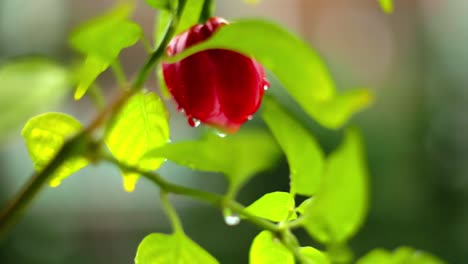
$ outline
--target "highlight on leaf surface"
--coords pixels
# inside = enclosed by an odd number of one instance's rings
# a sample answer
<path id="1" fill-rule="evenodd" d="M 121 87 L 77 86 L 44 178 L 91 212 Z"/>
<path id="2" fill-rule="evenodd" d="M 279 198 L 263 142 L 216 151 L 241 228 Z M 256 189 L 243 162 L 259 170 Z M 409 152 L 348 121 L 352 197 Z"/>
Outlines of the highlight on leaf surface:
<path id="1" fill-rule="evenodd" d="M 175 62 L 203 50 L 218 48 L 232 50 L 253 57 L 265 67 L 272 71 L 288 92 L 308 114 L 322 125 L 328 128 L 335 129 L 341 127 L 350 119 L 352 115 L 368 106 L 372 101 L 372 96 L 369 90 L 359 90 L 348 92 L 338 93 L 326 66 L 318 54 L 303 41 L 276 24 L 262 20 L 240 20 L 229 25 L 221 28 L 209 39 L 188 49 L 174 57 L 166 58 L 166 62 Z M 237 40 L 242 36 L 242 41 Z"/>
<path id="2" fill-rule="evenodd" d="M 153 233 L 145 237 L 138 247 L 135 259 L 135 264 L 162 264 L 185 263 L 214 264 L 218 264 L 218 261 L 206 251 L 184 234 L 179 232 L 168 235 L 168 234 Z"/>
<path id="3" fill-rule="evenodd" d="M 0 141 L 3 136 L 10 134 L 13 130 L 21 128 L 31 116 L 48 108 L 55 106 L 65 95 L 69 90 L 71 83 L 71 77 L 67 69 L 53 61 L 42 57 L 21 57 L 23 58 L 11 59 L 0 63 Z"/>
<path id="4" fill-rule="evenodd" d="M 290 172 L 290 185 L 291 193 L 309 196 L 313 195 L 318 189 L 320 185 L 323 171 L 324 155 L 316 140 L 306 128 L 287 112 L 271 97 L 265 97 L 263 103 L 262 116 L 268 126 L 285 153 L 288 161 Z"/>
<path id="5" fill-rule="evenodd" d="M 165 161 L 161 158 L 152 159 L 150 160 L 145 158 L 145 154 L 158 147 L 165 145 L 169 140 L 170 135 L 169 131 L 168 114 L 162 101 L 156 94 L 149 92 L 141 92 L 132 96 L 120 112 L 105 135 L 105 141 L 111 153 L 121 162 L 128 165 L 133 165 L 146 170 L 155 170 Z M 138 178 L 137 174 L 123 171 L 124 190 L 129 191 L 133 191 Z"/>
<path id="6" fill-rule="evenodd" d="M 167 144 L 148 153 L 145 158 L 149 160 L 156 158 L 165 158 L 183 166 L 202 171 L 223 173 L 228 179 L 230 183 L 229 189 L 232 194 L 236 192 L 240 186 L 257 173 L 264 171 L 272 167 L 274 163 L 280 156 L 281 152 L 273 137 L 268 133 L 263 130 L 245 129 L 233 135 L 229 135 L 224 138 L 210 133 L 199 139 L 194 141 L 184 141 Z"/>
<path id="7" fill-rule="evenodd" d="M 33 162 L 36 171 L 40 171 L 45 168 L 61 148 L 67 139 L 79 132 L 82 128 L 80 122 L 68 115 L 61 113 L 47 113 L 31 118 L 26 124 L 21 134 L 24 137 L 29 154 Z M 65 178 L 87 165 L 88 161 L 83 157 L 71 157 L 60 166 L 50 178 L 49 186 L 57 187 L 61 182 Z"/>
<path id="8" fill-rule="evenodd" d="M 277 222 L 296 219 L 298 217 L 294 211 L 295 205 L 294 197 L 290 193 L 284 192 L 273 192 L 271 193 L 267 193 L 247 207 L 245 210 L 259 217 L 267 219 L 271 221 Z"/>
<path id="9" fill-rule="evenodd" d="M 270 231 L 261 231 L 254 239 L 250 249 L 249 258 L 249 263 L 256 264 L 269 264 L 274 263 L 289 264 L 293 264 L 295 263 L 293 254 L 283 245 L 279 239 L 275 237 Z"/>
<path id="10" fill-rule="evenodd" d="M 79 71 L 78 78 L 78 87 L 75 94 L 75 99 L 80 99 L 95 80 L 118 56 L 121 50 L 135 44 L 142 37 L 142 31 L 138 24 L 132 22 L 129 18 L 134 9 L 134 3 L 127 1 L 122 4 L 118 5 L 107 13 L 91 20 L 78 27 L 72 34 L 70 38 L 70 43 L 73 48 L 86 56 L 86 58 Z"/>
<path id="11" fill-rule="evenodd" d="M 402 263 L 409 264 L 445 264 L 445 262 L 432 255 L 425 252 L 414 249 L 407 247 L 400 247 L 391 252 L 384 249 L 375 249 L 370 252 L 358 260 L 355 264 L 398 264 Z"/>
<path id="12" fill-rule="evenodd" d="M 338 244 L 346 241 L 356 232 L 363 222 L 367 212 L 368 202 L 368 179 L 367 172 L 361 139 L 356 130 L 351 129 L 346 131 L 344 139 L 341 145 L 327 158 L 320 188 L 311 201 L 304 209 L 303 215 L 305 218 L 304 224 L 307 231 L 315 238 L 319 241 L 326 244 Z"/>

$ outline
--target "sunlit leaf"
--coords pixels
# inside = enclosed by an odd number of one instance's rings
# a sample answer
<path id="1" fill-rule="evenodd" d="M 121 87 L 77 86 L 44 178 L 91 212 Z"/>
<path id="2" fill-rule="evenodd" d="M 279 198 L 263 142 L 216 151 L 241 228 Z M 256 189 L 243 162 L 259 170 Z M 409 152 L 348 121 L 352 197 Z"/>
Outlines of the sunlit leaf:
<path id="1" fill-rule="evenodd" d="M 0 66 L 0 137 L 7 135 L 15 128 L 20 128 L 32 115 L 36 114 L 45 108 L 49 108 L 57 104 L 69 90 L 71 84 L 69 72 L 65 68 L 50 60 L 38 57 L 26 57 L 18 59 L 10 60 Z"/>
<path id="2" fill-rule="evenodd" d="M 274 166 L 274 162 L 279 156 L 281 152 L 272 136 L 266 132 L 261 130 L 242 130 L 236 134 L 227 136 L 223 138 L 213 134 L 209 134 L 199 140 L 170 143 L 147 154 L 147 159 L 163 157 L 168 159 L 180 165 L 197 170 L 213 172 L 219 172 L 224 174 L 229 178 L 231 191 L 233 192 L 251 177 L 258 173 Z"/>
<path id="3" fill-rule="evenodd" d="M 306 209 L 310 204 L 311 202 L 312 204 L 313 198 L 314 197 L 310 198 L 309 198 L 305 200 L 296 208 L 296 212 L 301 213 L 299 214 L 303 214 Z"/>
<path id="4" fill-rule="evenodd" d="M 291 193 L 310 196 L 314 194 L 320 185 L 323 167 L 323 154 L 317 142 L 310 132 L 306 129 L 277 103 L 273 98 L 264 97 L 262 116 L 265 121 L 285 153 L 289 164 L 291 181 Z"/>
<path id="5" fill-rule="evenodd" d="M 281 243 L 279 239 L 275 238 L 271 232 L 267 231 L 263 231 L 256 236 L 252 243 L 249 255 L 249 263 L 254 264 L 269 264 L 273 263 L 284 264 L 294 264 L 294 257 L 292 253 Z"/>
<path id="6" fill-rule="evenodd" d="M 54 157 L 68 138 L 79 132 L 82 128 L 81 123 L 72 117 L 62 113 L 47 113 L 32 118 L 28 121 L 23 129 L 22 134 L 26 142 L 27 149 L 37 171 L 41 171 Z M 63 165 L 59 167 L 51 177 L 50 184 L 53 187 L 58 186 L 62 180 L 87 165 L 88 161 L 82 157 L 73 157 L 66 161 Z"/>
<path id="7" fill-rule="evenodd" d="M 138 247 L 137 253 L 135 259 L 135 264 L 162 264 L 185 263 L 214 264 L 218 263 L 218 261 L 206 251 L 193 241 L 182 233 L 175 233 L 170 235 L 155 233 L 145 237 Z"/>
<path id="8" fill-rule="evenodd" d="M 118 56 L 121 50 L 135 44 L 142 37 L 142 29 L 128 18 L 134 10 L 134 4 L 124 3 L 116 7 L 107 13 L 99 17 L 93 19 L 83 24 L 73 32 L 70 38 L 70 43 L 73 48 L 87 56 L 86 60 L 80 71 L 78 88 L 75 94 L 75 98 L 79 100 L 99 74 L 103 72 Z"/>
<path id="9" fill-rule="evenodd" d="M 143 158 L 148 151 L 161 146 L 167 143 L 170 135 L 169 133 L 168 114 L 164 105 L 160 98 L 153 93 L 148 93 L 142 92 L 132 97 L 121 111 L 112 125 L 105 137 L 105 141 L 109 149 L 118 160 L 128 165 L 137 165 L 140 169 L 153 170 L 158 168 L 163 162 L 162 158 L 147 160 Z M 124 178 L 124 189 L 131 192 L 134 188 L 136 183 L 137 175 L 131 173 L 123 172 Z"/>
<path id="10" fill-rule="evenodd" d="M 356 112 L 366 107 L 371 101 L 372 97 L 368 91 L 362 91 L 342 94 L 337 94 L 331 77 L 325 65 L 316 52 L 309 47 L 306 43 L 279 26 L 263 20 L 242 20 L 221 28 L 211 37 L 206 41 L 194 46 L 171 58 L 166 58 L 166 62 L 174 62 L 197 52 L 208 49 L 219 48 L 233 50 L 253 57 L 274 73 L 278 79 L 292 96 L 310 116 L 314 118 L 321 124 L 329 128 L 339 128 Z M 242 41 L 238 41 L 241 35 Z"/>
<path id="11" fill-rule="evenodd" d="M 310 264 L 329 264 L 331 263 L 326 254 L 321 251 L 316 249 L 312 247 L 301 247 L 300 250 L 301 253 L 307 261 L 309 261 Z"/>
<path id="12" fill-rule="evenodd" d="M 297 218 L 297 216 L 294 211 L 295 204 L 294 197 L 290 193 L 284 192 L 272 192 L 264 195 L 246 208 L 247 211 L 257 216 L 273 221 L 278 222 L 286 220 L 289 218 L 291 220 Z"/>
<path id="13" fill-rule="evenodd" d="M 367 211 L 368 188 L 367 177 L 367 171 L 365 166 L 363 148 L 360 136 L 355 130 L 348 130 L 341 146 L 328 157 L 325 167 L 325 173 L 322 179 L 322 183 L 318 191 L 310 204 L 304 211 L 305 223 L 305 227 L 308 232 L 318 240 L 325 243 L 337 244 L 347 240 L 355 233 L 362 223 Z"/>
<path id="14" fill-rule="evenodd" d="M 390 252 L 384 249 L 377 249 L 373 250 L 361 258 L 355 263 L 360 264 L 402 264 L 400 263 L 409 264 L 444 264 L 445 262 L 441 260 L 436 257 L 422 251 L 417 250 L 407 247 L 400 247 L 394 251 Z"/>
<path id="15" fill-rule="evenodd" d="M 388 14 L 393 12 L 394 8 L 393 4 L 393 0 L 378 0 L 379 3 L 383 11 Z"/>

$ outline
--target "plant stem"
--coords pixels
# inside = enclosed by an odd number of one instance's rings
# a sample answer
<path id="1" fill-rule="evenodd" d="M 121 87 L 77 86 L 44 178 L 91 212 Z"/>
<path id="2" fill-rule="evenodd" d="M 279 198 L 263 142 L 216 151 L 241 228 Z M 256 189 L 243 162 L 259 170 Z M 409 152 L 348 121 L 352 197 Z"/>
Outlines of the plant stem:
<path id="1" fill-rule="evenodd" d="M 9 228 L 14 224 L 25 209 L 43 186 L 50 178 L 53 174 L 71 155 L 85 155 L 89 152 L 94 150 L 93 148 L 81 149 L 82 153 L 75 153 L 74 150 L 77 144 L 83 144 L 84 136 L 89 137 L 110 117 L 111 121 L 117 116 L 123 106 L 132 95 L 141 90 L 147 78 L 149 73 L 156 63 L 162 58 L 166 47 L 173 35 L 177 27 L 180 14 L 182 13 L 186 0 L 180 0 L 175 16 L 172 19 L 168 29 L 165 34 L 162 41 L 158 47 L 151 55 L 139 72 L 132 85 L 130 90 L 122 92 L 113 102 L 97 114 L 97 115 L 83 131 L 65 142 L 54 157 L 46 166 L 43 170 L 34 174 L 21 190 L 7 205 L 0 215 L 0 239 L 4 235 Z"/>
<path id="2" fill-rule="evenodd" d="M 165 190 L 160 192 L 160 197 L 162 205 L 166 213 L 172 224 L 173 229 L 174 233 L 184 233 L 180 218 L 179 217 L 175 209 L 171 204 L 168 198 L 168 194 Z"/>
<path id="3" fill-rule="evenodd" d="M 23 213 L 26 207 L 30 204 L 32 200 L 39 191 L 47 182 L 57 169 L 70 157 L 76 155 L 76 151 L 80 144 L 82 144 L 84 140 L 84 134 L 79 134 L 66 142 L 52 160 L 47 165 L 44 169 L 39 172 L 35 172 L 28 182 L 26 183 L 18 194 L 7 206 L 0 214 L 0 238 L 3 237 L 8 229 L 14 224 Z"/>
<path id="4" fill-rule="evenodd" d="M 118 57 L 112 62 L 111 67 L 111 68 L 117 81 L 118 86 L 122 88 L 128 87 L 127 86 L 128 81 L 127 83 L 126 75 L 120 62 L 119 58 Z"/>
<path id="5" fill-rule="evenodd" d="M 123 170 L 134 172 L 139 174 L 151 181 L 160 187 L 163 191 L 180 195 L 194 198 L 198 200 L 203 201 L 220 208 L 228 208 L 241 216 L 245 217 L 245 219 L 263 229 L 276 233 L 280 230 L 278 226 L 270 222 L 256 216 L 246 211 L 244 206 L 233 200 L 226 200 L 226 198 L 218 194 L 195 189 L 171 183 L 165 180 L 158 174 L 153 172 L 149 172 L 136 167 L 124 164 L 112 157 L 103 155 L 102 159 L 116 165 Z"/>

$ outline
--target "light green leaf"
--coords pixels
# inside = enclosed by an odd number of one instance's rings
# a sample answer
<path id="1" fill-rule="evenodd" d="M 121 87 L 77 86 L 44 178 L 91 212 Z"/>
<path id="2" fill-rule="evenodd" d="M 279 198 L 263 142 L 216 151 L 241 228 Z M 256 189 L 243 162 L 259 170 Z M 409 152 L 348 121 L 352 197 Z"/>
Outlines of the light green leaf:
<path id="1" fill-rule="evenodd" d="M 82 128 L 81 123 L 72 117 L 62 113 L 46 113 L 41 115 L 31 118 L 26 124 L 22 131 L 22 136 L 24 137 L 29 154 L 33 162 L 36 171 L 40 171 L 52 160 L 68 138 L 79 132 Z M 87 165 L 88 161 L 82 157 L 73 157 L 66 161 L 63 165 L 58 168 L 51 178 L 50 182 L 50 186 L 57 187 L 61 182 L 65 178 Z"/>
<path id="2" fill-rule="evenodd" d="M 402 264 L 400 263 L 409 264 L 444 264 L 445 262 L 441 260 L 436 257 L 424 252 L 407 247 L 400 247 L 391 253 L 384 249 L 375 249 L 367 254 L 361 258 L 355 263 L 360 264 Z"/>
<path id="3" fill-rule="evenodd" d="M 392 13 L 394 9 L 393 2 L 393 0 L 378 0 L 379 3 L 383 11 L 388 14 Z"/>
<path id="4" fill-rule="evenodd" d="M 206 41 L 192 47 L 174 57 L 166 58 L 166 62 L 174 62 L 200 51 L 217 48 L 233 50 L 253 57 L 274 73 L 278 79 L 292 96 L 309 115 L 328 128 L 339 128 L 356 112 L 366 107 L 371 101 L 372 97 L 368 91 L 362 91 L 355 93 L 336 94 L 334 83 L 324 63 L 315 51 L 308 47 L 306 43 L 279 26 L 263 20 L 241 20 L 221 28 L 211 37 Z M 242 41 L 239 41 L 239 36 L 242 36 Z"/>
<path id="5" fill-rule="evenodd" d="M 105 137 L 105 141 L 112 154 L 120 161 L 128 165 L 133 165 L 145 170 L 155 170 L 162 164 L 163 159 L 159 158 L 148 160 L 143 157 L 149 151 L 165 144 L 169 141 L 169 133 L 168 114 L 162 101 L 156 94 L 142 92 L 133 96 L 122 109 L 114 122 Z M 132 191 L 136 183 L 137 175 L 129 173 L 123 172 L 124 180 L 124 187 L 126 191 Z"/>
<path id="6" fill-rule="evenodd" d="M 118 55 L 122 49 L 131 46 L 136 43 L 141 36 L 141 28 L 135 23 L 128 19 L 134 8 L 133 4 L 124 3 L 118 6 L 102 16 L 95 18 L 83 24 L 73 32 L 70 38 L 70 43 L 72 47 L 86 55 L 93 55 L 109 62 L 113 61 Z"/>
<path id="7" fill-rule="evenodd" d="M 87 57 L 78 75 L 78 87 L 75 94 L 75 99 L 80 99 L 95 80 L 113 61 L 117 59 L 121 50 L 134 45 L 142 37 L 142 29 L 136 24 L 128 19 L 134 8 L 134 4 L 127 1 L 101 16 L 87 22 L 82 25 L 73 32 L 70 38 L 70 43 L 74 49 L 86 55 Z"/>
<path id="8" fill-rule="evenodd" d="M 19 129 L 31 116 L 47 108 L 50 108 L 57 104 L 69 90 L 71 83 L 69 72 L 63 67 L 48 59 L 37 57 L 25 57 L 19 59 L 9 60 L 0 66 L 0 138 L 9 134 L 15 129 Z"/>
<path id="9" fill-rule="evenodd" d="M 274 165 L 274 161 L 278 158 L 281 152 L 272 136 L 264 131 L 260 130 L 243 130 L 233 135 L 229 135 L 223 138 L 213 134 L 209 134 L 198 140 L 194 141 L 176 142 L 165 145 L 148 153 L 146 157 L 148 159 L 164 157 L 180 165 L 184 166 L 197 170 L 222 173 L 226 175 L 230 182 L 230 192 L 234 193 L 242 184 L 257 173 L 268 169 Z"/>
<path id="10" fill-rule="evenodd" d="M 264 195 L 246 208 L 247 211 L 255 215 L 272 221 L 277 222 L 283 221 L 287 219 L 291 220 L 297 218 L 297 216 L 294 211 L 295 204 L 294 197 L 290 193 L 284 192 L 273 192 Z"/>
<path id="11" fill-rule="evenodd" d="M 187 0 L 182 15 L 181 15 L 177 29 L 175 33 L 176 35 L 188 29 L 194 25 L 197 24 L 201 14 L 203 8 L 204 2 L 204 0 Z"/>
<path id="12" fill-rule="evenodd" d="M 321 251 L 316 249 L 312 247 L 302 247 L 301 246 L 300 251 L 304 258 L 311 264 L 329 264 L 331 263 L 326 254 Z"/>
<path id="13" fill-rule="evenodd" d="M 362 223 L 366 214 L 368 205 L 368 192 L 367 173 L 361 139 L 357 131 L 353 130 L 348 130 L 341 146 L 330 155 L 326 161 L 325 170 L 321 186 L 308 207 L 304 210 L 305 223 L 305 227 L 308 232 L 319 241 L 328 244 L 338 244 L 347 240 L 355 233 Z"/>
<path id="14" fill-rule="evenodd" d="M 145 0 L 148 5 L 156 9 L 167 10 L 171 10 L 172 6 L 171 2 L 175 2 L 178 0 Z"/>
<path id="15" fill-rule="evenodd" d="M 291 193 L 309 196 L 313 195 L 317 190 L 320 185 L 323 167 L 323 154 L 317 142 L 310 132 L 306 129 L 288 113 L 272 98 L 264 97 L 262 116 L 265 121 L 285 153 L 289 164 L 291 183 L 290 182 Z"/>
<path id="16" fill-rule="evenodd" d="M 271 232 L 267 231 L 263 231 L 255 237 L 251 246 L 249 257 L 249 263 L 254 264 L 269 264 L 273 263 L 284 264 L 294 264 L 294 257 L 292 253 L 281 243 L 279 239 L 275 238 Z"/>
<path id="17" fill-rule="evenodd" d="M 182 233 L 175 233 L 170 235 L 154 233 L 145 237 L 138 247 L 137 253 L 135 259 L 135 264 L 164 264 L 183 263 L 206 264 L 215 264 L 219 262 L 206 251 L 188 237 Z"/>
<path id="18" fill-rule="evenodd" d="M 78 74 L 78 85 L 74 95 L 75 100 L 80 99 L 86 92 L 91 85 L 101 73 L 105 71 L 109 67 L 110 63 L 106 61 L 92 55 L 88 55 L 82 65 L 79 69 Z"/>
<path id="19" fill-rule="evenodd" d="M 296 208 L 296 212 L 301 213 L 299 214 L 304 214 L 304 212 L 308 206 L 312 203 L 313 199 L 313 197 L 312 197 L 310 198 L 309 198 L 305 200 Z"/>

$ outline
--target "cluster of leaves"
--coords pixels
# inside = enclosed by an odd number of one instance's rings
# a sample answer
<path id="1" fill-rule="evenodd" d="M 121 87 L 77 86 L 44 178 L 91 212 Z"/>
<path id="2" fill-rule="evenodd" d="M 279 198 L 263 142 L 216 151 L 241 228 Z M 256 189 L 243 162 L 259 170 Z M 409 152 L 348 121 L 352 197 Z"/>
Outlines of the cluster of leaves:
<path id="1" fill-rule="evenodd" d="M 48 113 L 29 119 L 22 133 L 37 172 L 43 171 L 53 162 L 70 138 L 78 139 L 79 144 L 73 145 L 74 150 L 46 177 L 52 187 L 56 187 L 67 177 L 90 163 L 105 160 L 113 162 L 121 169 L 125 190 L 133 191 L 139 177 L 144 176 L 158 184 L 162 191 L 161 201 L 174 227 L 173 234 L 150 234 L 139 244 L 135 263 L 219 263 L 216 259 L 190 239 L 184 232 L 177 215 L 167 199 L 167 192 L 185 195 L 211 203 L 223 210 L 228 224 L 237 224 L 242 218 L 264 229 L 253 240 L 250 251 L 250 263 L 260 264 L 265 263 L 347 263 L 353 260 L 346 244 L 362 225 L 368 209 L 368 180 L 362 141 L 358 131 L 352 128 L 345 129 L 342 144 L 329 155 L 325 155 L 313 135 L 272 97 L 265 97 L 261 111 L 261 117 L 271 132 L 257 129 L 242 129 L 238 134 L 225 137 L 209 134 L 195 141 L 170 142 L 169 117 L 163 102 L 155 93 L 138 90 L 142 87 L 134 87 L 120 106 L 115 108 L 105 127 L 104 137 L 96 139 L 89 135 L 91 131 L 74 118 L 62 113 Z M 229 49 L 254 57 L 273 73 L 307 114 L 323 126 L 332 129 L 342 128 L 353 114 L 368 106 L 372 97 L 367 89 L 358 89 L 338 93 L 323 61 L 307 44 L 276 24 L 261 20 L 239 20 L 229 26 L 223 27 L 210 39 L 193 47 L 173 58 L 163 58 L 168 62 L 180 60 L 202 50 L 217 48 Z M 104 15 L 87 22 L 73 33 L 70 39 L 71 45 L 85 57 L 74 79 L 76 86 L 75 99 L 81 98 L 96 81 L 99 75 L 109 67 L 113 69 L 122 87 L 127 84 L 120 68 L 118 56 L 122 49 L 132 46 L 139 41 L 145 41 L 140 27 L 130 19 L 134 6 L 132 2 L 125 2 Z M 214 1 L 204 0 L 179 1 L 147 0 L 148 5 L 157 9 L 159 13 L 154 35 L 155 47 L 162 43 L 168 34 L 181 32 L 199 21 L 213 10 Z M 286 155 L 290 169 L 290 192 L 274 192 L 266 194 L 245 208 L 234 201 L 236 194 L 249 179 L 259 172 L 269 169 L 282 154 Z M 168 183 L 154 173 L 166 159 L 195 170 L 222 173 L 229 183 L 228 191 L 222 196 Z M 378 248 L 356 261 L 360 264 L 374 263 L 389 264 L 397 263 L 420 264 L 443 263 L 435 257 L 404 247 L 391 253 Z M 301 246 L 293 232 L 296 228 L 304 228 L 312 238 L 324 245 L 326 252 L 309 246 Z M 38 84 L 44 85 L 40 74 L 65 75 L 58 66 L 44 62 L 37 74 Z M 17 74 L 26 74 L 29 69 L 21 63 L 0 69 L 0 82 L 4 72 L 16 67 L 20 69 Z M 56 77 L 49 87 L 65 81 Z M 104 143 L 108 149 L 100 149 Z"/>

